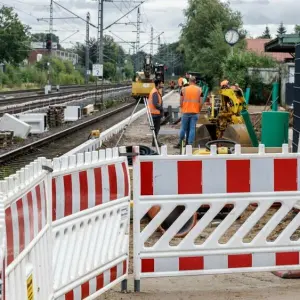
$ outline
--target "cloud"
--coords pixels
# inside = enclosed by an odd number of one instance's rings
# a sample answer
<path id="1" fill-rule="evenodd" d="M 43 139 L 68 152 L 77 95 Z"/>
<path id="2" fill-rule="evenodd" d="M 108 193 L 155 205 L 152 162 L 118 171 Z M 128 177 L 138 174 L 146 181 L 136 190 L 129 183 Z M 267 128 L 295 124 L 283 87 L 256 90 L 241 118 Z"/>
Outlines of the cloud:
<path id="1" fill-rule="evenodd" d="M 270 28 L 272 34 L 275 34 L 279 23 L 282 21 L 286 26 L 288 31 L 292 32 L 294 25 L 299 21 L 298 12 L 300 9 L 300 1 L 292 0 L 231 0 L 231 7 L 241 12 L 243 16 L 244 26 L 252 36 L 260 35 L 267 24 Z M 151 25 L 154 27 L 154 37 L 163 32 L 161 39 L 162 43 L 168 43 L 176 41 L 180 34 L 180 27 L 177 26 L 184 21 L 183 9 L 187 7 L 188 0 L 148 0 L 140 7 L 142 23 L 141 28 L 142 32 L 140 37 L 142 46 L 150 40 Z M 49 20 L 37 21 L 37 18 L 49 18 L 49 0 L 1 0 L 0 4 L 6 4 L 15 8 L 21 20 L 32 27 L 32 32 L 46 32 L 49 28 Z M 54 19 L 54 33 L 60 36 L 60 41 L 68 38 L 71 34 L 76 33 L 64 43 L 64 47 L 72 47 L 72 43 L 85 41 L 86 24 L 82 20 L 76 19 Z M 97 1 L 93 0 L 54 0 L 84 19 L 89 11 L 91 15 L 91 23 L 97 25 L 98 20 L 97 17 Z M 104 28 L 112 23 L 139 3 L 129 1 L 112 3 L 104 2 Z M 136 26 L 122 24 L 114 25 L 104 33 L 110 34 L 110 30 L 125 41 L 132 42 L 136 40 Z M 72 15 L 54 3 L 54 18 L 72 17 Z M 135 10 L 119 22 L 121 23 L 137 22 L 137 11 Z M 97 30 L 91 26 L 90 34 L 93 38 L 97 36 Z M 132 46 L 122 43 L 120 44 L 128 51 Z M 116 42 L 122 42 L 122 40 L 113 35 Z M 148 52 L 150 51 L 150 44 L 143 49 Z"/>

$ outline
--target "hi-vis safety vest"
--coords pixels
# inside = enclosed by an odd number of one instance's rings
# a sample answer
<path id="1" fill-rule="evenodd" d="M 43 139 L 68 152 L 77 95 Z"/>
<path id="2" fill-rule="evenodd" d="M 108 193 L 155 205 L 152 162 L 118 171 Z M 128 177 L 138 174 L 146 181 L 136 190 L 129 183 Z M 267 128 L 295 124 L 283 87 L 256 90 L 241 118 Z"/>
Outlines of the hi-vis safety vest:
<path id="1" fill-rule="evenodd" d="M 155 88 L 153 88 L 150 93 L 149 95 L 148 102 L 148 106 L 151 114 L 154 115 L 159 115 L 161 114 L 160 110 L 157 109 L 153 104 L 153 94 L 157 92 L 159 100 L 158 103 L 160 105 L 162 105 L 162 97 L 158 90 Z"/>
<path id="2" fill-rule="evenodd" d="M 191 86 L 184 87 L 182 91 L 183 98 L 183 102 L 181 112 L 184 113 L 196 113 L 196 114 L 200 113 L 201 107 L 200 98 L 202 93 L 202 89 L 199 87 L 195 85 L 189 85 Z"/>
<path id="3" fill-rule="evenodd" d="M 178 86 L 180 86 L 181 87 L 183 82 L 183 78 L 182 77 L 178 79 Z"/>

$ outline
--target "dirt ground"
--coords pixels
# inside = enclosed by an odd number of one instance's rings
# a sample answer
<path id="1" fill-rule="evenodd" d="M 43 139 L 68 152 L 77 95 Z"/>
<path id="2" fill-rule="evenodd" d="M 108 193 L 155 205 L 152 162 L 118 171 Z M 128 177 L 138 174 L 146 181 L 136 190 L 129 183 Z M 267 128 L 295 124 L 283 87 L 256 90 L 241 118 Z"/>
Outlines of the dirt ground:
<path id="1" fill-rule="evenodd" d="M 120 286 L 116 287 L 112 290 L 99 297 L 98 300 L 159 300 L 233 300 L 237 299 L 244 300 L 294 300 L 299 299 L 300 289 L 299 280 L 284 280 L 274 276 L 270 273 L 250 273 L 246 274 L 242 273 L 241 274 L 202 276 L 198 276 L 170 278 L 145 279 L 141 281 L 141 293 L 133 293 L 133 279 L 130 275 L 128 288 L 129 292 L 126 294 L 120 293 Z"/>
<path id="2" fill-rule="evenodd" d="M 300 294 L 300 287 L 299 280 L 295 279 L 282 279 L 273 275 L 272 273 L 248 273 L 221 275 L 205 276 L 198 276 L 144 279 L 141 282 L 141 293 L 133 293 L 132 237 L 131 235 L 130 246 L 130 257 L 128 289 L 128 294 L 120 293 L 120 284 L 100 297 L 99 300 L 131 300 L 135 299 L 148 300 L 155 300 L 159 299 L 166 300 L 230 300 L 238 299 L 247 300 L 259 299 L 264 300 L 287 300 L 298 299 Z M 127 130 L 119 145 L 142 145 L 151 146 L 152 138 L 146 116 L 144 116 L 134 122 Z M 180 125 L 175 126 L 165 125 L 161 129 L 160 141 L 167 145 L 169 154 L 179 154 L 179 150 L 172 148 L 178 142 L 178 131 Z M 256 208 L 256 205 L 250 205 L 245 211 L 220 238 L 219 242 L 224 244 L 227 243 L 234 234 L 247 220 L 252 215 Z M 245 237 L 243 241 L 246 243 L 252 241 L 279 208 L 279 206 L 270 208 L 260 220 Z M 274 241 L 279 235 L 292 221 L 299 212 L 291 211 L 286 216 L 267 238 L 268 241 Z M 201 244 L 214 232 L 216 228 L 222 224 L 222 215 L 219 218 L 214 220 L 198 237 L 195 241 L 196 244 Z M 259 123 L 262 109 L 261 107 L 251 107 L 249 110 L 252 121 Z M 153 246 L 155 242 L 161 238 L 162 233 L 157 229 L 145 243 L 146 246 Z M 298 240 L 300 236 L 300 229 L 298 228 L 291 237 L 291 240 Z M 180 238 L 174 238 L 170 241 L 170 245 L 178 245 L 182 239 Z M 141 220 L 141 231 L 147 224 L 147 219 Z M 107 146 L 111 146 L 115 144 L 114 140 L 109 142 Z"/>

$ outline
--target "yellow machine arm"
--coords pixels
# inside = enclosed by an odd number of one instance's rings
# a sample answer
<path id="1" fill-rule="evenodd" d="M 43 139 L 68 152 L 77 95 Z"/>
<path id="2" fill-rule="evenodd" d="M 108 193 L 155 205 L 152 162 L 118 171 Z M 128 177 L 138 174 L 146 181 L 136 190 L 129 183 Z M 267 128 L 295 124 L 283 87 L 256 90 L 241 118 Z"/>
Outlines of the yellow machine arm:
<path id="1" fill-rule="evenodd" d="M 223 89 L 219 90 L 220 98 L 221 96 L 221 102 L 222 102 L 221 106 L 227 107 L 229 111 L 236 115 L 239 114 L 242 110 L 247 109 L 246 101 L 245 101 L 243 93 L 241 90 L 237 91 L 231 88 L 227 88 L 229 89 Z"/>

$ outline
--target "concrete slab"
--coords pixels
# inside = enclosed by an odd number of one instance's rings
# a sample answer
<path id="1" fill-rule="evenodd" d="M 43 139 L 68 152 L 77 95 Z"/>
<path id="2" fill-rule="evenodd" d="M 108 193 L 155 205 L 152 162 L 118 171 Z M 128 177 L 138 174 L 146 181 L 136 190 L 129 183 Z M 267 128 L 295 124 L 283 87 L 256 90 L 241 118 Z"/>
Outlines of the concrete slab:
<path id="1" fill-rule="evenodd" d="M 17 119 L 15 116 L 5 113 L 7 114 L 4 114 L 0 121 L 0 130 L 3 131 L 13 131 L 15 137 L 19 137 L 23 139 L 27 138 L 27 137 L 30 132 L 31 126 L 21 120 Z"/>

